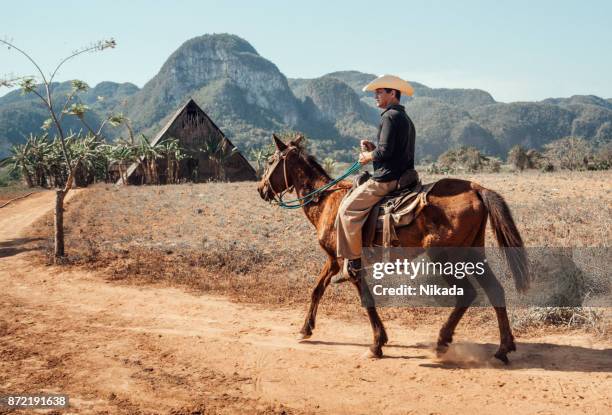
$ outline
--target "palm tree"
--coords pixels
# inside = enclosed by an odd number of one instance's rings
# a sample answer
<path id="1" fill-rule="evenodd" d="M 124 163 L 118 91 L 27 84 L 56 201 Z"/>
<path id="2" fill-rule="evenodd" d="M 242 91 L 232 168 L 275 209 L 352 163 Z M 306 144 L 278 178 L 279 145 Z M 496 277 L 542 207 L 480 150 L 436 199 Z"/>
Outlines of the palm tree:
<path id="1" fill-rule="evenodd" d="M 333 176 L 334 168 L 335 170 L 336 161 L 333 159 L 328 157 L 323 160 L 323 166 L 326 172 L 331 176 Z"/>
<path id="2" fill-rule="evenodd" d="M 12 146 L 11 150 L 12 156 L 9 157 L 8 163 L 11 163 L 10 170 L 13 171 L 18 171 L 26 181 L 28 187 L 32 187 L 34 186 L 32 178 L 31 165 L 30 143 L 26 142 L 25 144 L 17 145 Z"/>
<path id="3" fill-rule="evenodd" d="M 123 184 L 128 184 L 127 177 L 127 167 L 133 162 L 137 160 L 138 148 L 133 146 L 126 142 L 120 142 L 113 146 L 109 146 L 110 148 L 109 160 L 112 162 L 117 163 L 121 180 Z"/>
<path id="4" fill-rule="evenodd" d="M 264 166 L 267 160 L 273 153 L 273 151 L 270 146 L 266 147 L 262 146 L 257 149 L 251 149 L 250 153 L 251 159 L 255 161 L 257 166 L 257 170 L 256 172 L 259 178 L 263 174 Z"/>
<path id="5" fill-rule="evenodd" d="M 51 169 L 51 164 L 53 149 L 53 144 L 49 141 L 47 133 L 39 136 L 30 134 L 25 144 L 13 146 L 11 150 L 12 154 L 8 161 L 12 166 L 11 171 L 18 171 L 24 178 L 29 187 L 38 186 L 47 187 L 53 184 Z"/>
<path id="6" fill-rule="evenodd" d="M 176 149 L 173 156 L 176 161 L 175 165 L 175 169 L 173 175 L 176 181 L 176 183 L 179 183 L 180 178 L 179 177 L 180 166 L 180 162 L 188 157 L 188 155 L 182 151 L 182 150 L 178 145 Z"/>
<path id="7" fill-rule="evenodd" d="M 219 150 L 215 156 L 216 163 L 219 169 L 219 176 L 222 180 L 226 180 L 225 166 L 228 160 L 235 155 L 239 150 L 235 147 L 230 147 L 222 144 Z M 225 138 L 221 141 L 224 143 L 226 142 Z"/>
<path id="8" fill-rule="evenodd" d="M 215 177 L 218 177 L 218 166 L 214 157 L 214 155 L 218 152 L 220 148 L 221 140 L 215 141 L 211 136 L 206 136 L 204 139 L 204 144 L 199 150 L 206 155 L 213 165 L 214 173 Z"/>
<path id="9" fill-rule="evenodd" d="M 52 149 L 47 134 L 45 134 L 38 136 L 31 134 L 26 141 L 29 143 L 30 148 L 31 164 L 34 175 L 36 185 L 42 187 L 46 187 L 50 184 L 49 175 L 49 159 Z"/>
<path id="10" fill-rule="evenodd" d="M 101 178 L 106 184 L 111 182 L 110 172 L 111 164 L 113 161 L 112 157 L 113 145 L 103 144 L 98 147 L 98 151 L 101 158 L 105 161 L 104 166 L 102 166 Z"/>
<path id="11" fill-rule="evenodd" d="M 156 160 L 161 157 L 161 155 L 157 146 L 152 145 L 148 138 L 142 133 L 140 145 L 138 148 L 138 154 L 141 160 L 141 164 L 145 175 L 145 182 L 148 184 L 159 184 L 159 179 Z"/>
<path id="12" fill-rule="evenodd" d="M 225 179 L 225 172 L 224 167 L 226 163 L 232 156 L 238 152 L 238 149 L 234 147 L 230 148 L 225 137 L 216 142 L 214 138 L 209 136 L 204 139 L 204 146 L 199 150 L 206 154 L 213 165 L 215 178 L 223 180 Z"/>
<path id="13" fill-rule="evenodd" d="M 159 149 L 160 155 L 166 159 L 166 169 L 167 183 L 176 183 L 178 179 L 178 169 L 180 161 L 185 158 L 185 154 L 181 150 L 178 139 L 172 138 L 168 138 L 156 145 Z"/>
<path id="14" fill-rule="evenodd" d="M 103 156 L 104 153 L 100 151 L 100 147 L 103 145 L 98 139 L 98 137 L 92 134 L 88 134 L 87 136 L 81 139 L 74 139 L 71 146 L 71 151 L 75 160 L 78 160 L 77 174 L 80 175 L 79 179 L 81 185 L 86 185 L 94 181 L 98 177 L 100 176 L 100 172 L 105 170 L 106 160 Z"/>

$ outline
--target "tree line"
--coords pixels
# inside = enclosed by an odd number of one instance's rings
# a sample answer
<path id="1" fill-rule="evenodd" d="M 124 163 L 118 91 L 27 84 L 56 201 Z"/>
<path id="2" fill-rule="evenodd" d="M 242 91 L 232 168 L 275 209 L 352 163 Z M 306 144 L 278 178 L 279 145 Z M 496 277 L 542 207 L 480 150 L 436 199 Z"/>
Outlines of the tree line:
<path id="1" fill-rule="evenodd" d="M 519 145 L 512 147 L 507 154 L 506 162 L 516 171 L 522 171 L 530 169 L 537 169 L 544 172 L 550 172 L 556 170 L 606 170 L 612 168 L 612 143 L 603 143 L 599 145 L 595 145 L 581 137 L 570 136 L 556 140 L 544 145 L 542 151 L 534 149 L 527 149 Z M 497 172 L 501 171 L 502 162 L 499 158 L 485 155 L 475 147 L 464 146 L 462 147 L 448 150 L 439 156 L 437 160 L 433 162 L 426 160 L 428 172 L 435 174 L 465 172 L 471 173 L 476 172 Z"/>
<path id="2" fill-rule="evenodd" d="M 119 180 L 124 184 L 128 184 L 128 168 L 136 162 L 143 173 L 143 184 L 160 184 L 160 175 L 165 177 L 164 183 L 178 183 L 180 179 L 179 172 L 180 163 L 186 156 L 177 139 L 169 138 L 154 144 L 143 134 L 137 144 L 122 139 L 115 143 L 109 143 L 92 134 L 70 133 L 65 140 L 65 147 L 70 159 L 77 160 L 74 175 L 75 186 L 83 187 L 96 182 L 114 183 Z M 3 164 L 9 167 L 9 174 L 14 172 L 24 180 L 28 187 L 39 187 L 52 188 L 65 186 L 68 179 L 67 170 L 63 168 L 62 145 L 59 137 L 46 134 L 30 135 L 24 144 L 11 146 L 11 156 L 6 159 Z M 159 171 L 159 160 L 164 160 L 164 171 Z"/>

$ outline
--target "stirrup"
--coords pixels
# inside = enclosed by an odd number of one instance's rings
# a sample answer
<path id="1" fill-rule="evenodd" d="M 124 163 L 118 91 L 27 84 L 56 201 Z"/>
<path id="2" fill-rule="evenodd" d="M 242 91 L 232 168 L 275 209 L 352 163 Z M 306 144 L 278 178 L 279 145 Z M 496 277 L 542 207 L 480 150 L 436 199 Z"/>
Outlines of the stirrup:
<path id="1" fill-rule="evenodd" d="M 339 284 L 345 282 L 350 281 L 350 276 L 348 270 L 348 261 L 346 258 L 343 262 L 343 266 L 341 272 L 337 275 L 335 277 L 332 281 L 335 284 Z"/>
<path id="2" fill-rule="evenodd" d="M 340 284 L 351 280 L 351 276 L 348 269 L 348 266 L 349 260 L 344 258 L 343 265 L 341 272 L 333 277 L 331 282 L 335 284 Z M 362 271 L 363 269 L 364 268 L 359 268 L 358 273 Z"/>
<path id="3" fill-rule="evenodd" d="M 353 268 L 349 269 L 349 263 L 353 260 L 345 260 L 343 266 L 343 273 L 344 277 L 350 280 L 358 279 L 363 271 L 363 267 L 361 265 L 361 260 L 360 263 L 360 267 L 358 268 Z"/>

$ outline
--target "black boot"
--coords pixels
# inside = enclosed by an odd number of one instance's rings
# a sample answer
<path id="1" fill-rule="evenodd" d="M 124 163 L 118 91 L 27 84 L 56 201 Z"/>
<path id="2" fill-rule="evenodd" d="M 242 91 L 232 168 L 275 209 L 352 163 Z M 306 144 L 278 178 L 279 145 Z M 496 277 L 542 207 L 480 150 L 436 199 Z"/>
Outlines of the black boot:
<path id="1" fill-rule="evenodd" d="M 357 280 L 360 275 L 360 271 L 361 273 L 362 267 L 361 258 L 357 258 L 355 259 L 351 259 L 347 261 L 346 269 L 347 277 L 347 278 L 355 280 L 356 278 Z"/>
<path id="2" fill-rule="evenodd" d="M 339 284 L 350 280 L 359 277 L 362 266 L 360 257 L 356 259 L 349 260 L 345 259 L 344 262 L 342 272 L 334 277 L 331 281 L 335 284 Z"/>
<path id="3" fill-rule="evenodd" d="M 348 268 L 350 273 L 351 271 L 351 270 L 356 272 L 360 271 L 362 266 L 361 262 L 361 258 L 355 258 L 357 259 L 352 259 L 348 260 Z"/>
<path id="4" fill-rule="evenodd" d="M 373 307 L 375 303 L 367 283 L 365 279 L 366 275 L 365 271 L 362 267 L 361 258 L 351 260 L 347 260 L 345 264 L 344 271 L 347 276 L 346 279 L 356 284 L 359 289 L 362 306 L 367 307 Z"/>

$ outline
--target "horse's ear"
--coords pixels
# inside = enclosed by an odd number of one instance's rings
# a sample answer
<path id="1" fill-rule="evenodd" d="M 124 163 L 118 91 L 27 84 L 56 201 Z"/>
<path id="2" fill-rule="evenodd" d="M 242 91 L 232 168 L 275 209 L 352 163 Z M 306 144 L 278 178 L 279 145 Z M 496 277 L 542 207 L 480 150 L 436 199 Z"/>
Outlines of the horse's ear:
<path id="1" fill-rule="evenodd" d="M 295 140 L 291 141 L 291 144 L 294 146 L 299 147 L 301 142 L 302 142 L 304 138 L 303 134 L 300 133 Z"/>
<path id="2" fill-rule="evenodd" d="M 273 137 L 273 141 L 276 147 L 279 151 L 284 151 L 287 147 L 287 145 L 283 143 L 283 141 L 278 138 L 274 133 L 272 136 Z"/>

